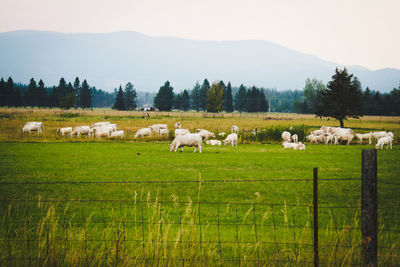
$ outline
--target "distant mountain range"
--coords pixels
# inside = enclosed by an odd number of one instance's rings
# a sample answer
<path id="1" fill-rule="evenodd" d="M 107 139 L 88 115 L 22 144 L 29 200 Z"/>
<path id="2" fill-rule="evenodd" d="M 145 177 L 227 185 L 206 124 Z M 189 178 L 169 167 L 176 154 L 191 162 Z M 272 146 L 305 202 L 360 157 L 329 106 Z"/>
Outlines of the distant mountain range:
<path id="1" fill-rule="evenodd" d="M 58 84 L 60 77 L 72 82 L 77 75 L 80 79 L 87 79 L 90 85 L 109 91 L 130 80 L 139 91 L 155 92 L 168 79 L 176 91 L 192 88 L 196 81 L 202 82 L 206 78 L 212 82 L 217 80 L 230 81 L 234 87 L 242 84 L 282 90 L 289 89 L 303 89 L 306 78 L 316 78 L 326 83 L 331 79 L 336 67 L 344 67 L 337 63 L 325 61 L 315 56 L 298 52 L 270 42 L 257 40 L 235 41 L 199 41 L 168 37 L 151 37 L 135 32 L 95 33 L 83 33 L 69 34 L 53 32 L 26 30 L 0 33 L 0 77 L 8 78 L 9 75 L 17 82 L 28 83 L 30 78 L 43 79 L 46 85 Z M 372 89 L 387 92 L 400 85 L 400 70 L 387 68 L 374 71 L 358 66 L 347 66 L 348 70 L 359 78 L 364 88 L 368 86 Z"/>

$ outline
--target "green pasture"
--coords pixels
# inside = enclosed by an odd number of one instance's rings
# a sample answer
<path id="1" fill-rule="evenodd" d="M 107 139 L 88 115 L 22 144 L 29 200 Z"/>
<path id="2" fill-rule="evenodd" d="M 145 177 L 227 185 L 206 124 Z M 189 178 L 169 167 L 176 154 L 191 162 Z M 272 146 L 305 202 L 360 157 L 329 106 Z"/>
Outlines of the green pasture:
<path id="1" fill-rule="evenodd" d="M 222 265 L 227 266 L 243 264 L 248 265 L 273 265 L 277 262 L 289 265 L 308 265 L 312 259 L 312 181 L 301 181 L 312 178 L 313 167 L 318 167 L 319 187 L 321 261 L 329 265 L 361 264 L 360 216 L 361 180 L 336 180 L 361 177 L 361 150 L 374 146 L 362 145 L 338 146 L 308 145 L 305 151 L 284 150 L 281 145 L 261 144 L 245 144 L 234 147 L 227 146 L 215 147 L 204 145 L 202 154 L 192 152 L 194 148 L 185 148 L 184 152 L 169 152 L 168 142 L 109 142 L 58 143 L 36 142 L 0 142 L 0 201 L 1 223 L 0 260 L 2 264 L 29 265 L 152 265 L 175 266 L 185 259 L 184 265 Z M 380 262 L 389 265 L 399 261 L 400 253 L 399 216 L 398 215 L 400 186 L 378 183 Z M 378 180 L 391 183 L 400 183 L 400 148 L 396 144 L 392 150 L 378 150 Z M 45 182 L 74 182 L 49 184 Z M 177 183 L 176 181 L 199 181 Z M 101 182 L 97 183 L 80 183 L 75 182 Z M 274 180 L 270 181 L 253 181 L 249 180 Z"/>

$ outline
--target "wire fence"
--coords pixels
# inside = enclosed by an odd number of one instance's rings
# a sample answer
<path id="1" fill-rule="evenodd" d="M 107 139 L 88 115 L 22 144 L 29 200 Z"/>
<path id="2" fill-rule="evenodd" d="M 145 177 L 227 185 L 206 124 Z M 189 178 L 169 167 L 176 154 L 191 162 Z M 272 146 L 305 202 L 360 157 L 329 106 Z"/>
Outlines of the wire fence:
<path id="1" fill-rule="evenodd" d="M 303 183 L 305 187 L 312 182 L 329 185 L 336 181 L 343 181 L 343 188 L 350 185 L 361 187 L 364 178 L 315 178 L 311 179 L 260 179 L 244 180 L 240 179 L 195 181 L 191 180 L 93 181 L 1 182 L 0 187 L 6 187 L 11 191 L 29 187 L 31 194 L 19 197 L 2 199 L 0 233 L 0 265 L 70 265 L 161 266 L 260 265 L 287 265 L 356 266 L 365 264 L 365 243 L 362 231 L 365 226 L 361 223 L 365 207 L 351 202 L 345 204 L 325 203 L 323 195 L 316 196 L 314 184 L 313 200 L 292 203 L 260 201 L 201 200 L 200 193 L 202 184 L 222 184 L 225 190 L 232 190 L 232 183 L 247 183 L 255 187 L 272 186 L 280 181 L 289 185 Z M 44 197 L 33 192 L 42 192 L 59 185 L 91 187 L 97 185 L 104 189 L 113 184 L 124 186 L 135 186 L 139 184 L 163 185 L 163 189 L 173 184 L 190 186 L 198 188 L 198 197 L 183 200 L 175 195 L 165 195 L 160 190 L 155 195 L 145 192 L 126 198 L 112 198 L 70 197 L 58 198 L 50 194 Z M 400 235 L 398 206 L 377 206 L 377 212 L 381 214 L 377 231 L 379 265 L 394 266 L 400 262 Z M 383 186 L 400 186 L 396 182 L 378 181 Z"/>

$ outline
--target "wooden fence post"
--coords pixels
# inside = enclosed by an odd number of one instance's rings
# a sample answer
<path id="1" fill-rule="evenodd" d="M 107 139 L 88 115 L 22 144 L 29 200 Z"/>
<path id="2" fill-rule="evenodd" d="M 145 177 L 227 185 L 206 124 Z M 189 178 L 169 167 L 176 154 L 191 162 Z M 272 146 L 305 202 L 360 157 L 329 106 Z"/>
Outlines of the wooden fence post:
<path id="1" fill-rule="evenodd" d="M 364 266 L 377 266 L 377 201 L 377 149 L 362 149 L 362 194 L 361 221 L 362 238 L 363 256 Z"/>
<path id="2" fill-rule="evenodd" d="M 319 262 L 318 241 L 318 168 L 315 167 L 313 170 L 313 217 L 314 221 L 313 225 L 314 231 L 314 266 L 317 267 L 319 266 Z"/>

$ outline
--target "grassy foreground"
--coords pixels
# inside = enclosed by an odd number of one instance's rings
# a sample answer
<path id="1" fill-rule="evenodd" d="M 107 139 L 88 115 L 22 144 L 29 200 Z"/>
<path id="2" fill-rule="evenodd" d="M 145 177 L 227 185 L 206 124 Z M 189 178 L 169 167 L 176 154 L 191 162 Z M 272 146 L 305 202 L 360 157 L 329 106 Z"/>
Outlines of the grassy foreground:
<path id="1" fill-rule="evenodd" d="M 186 148 L 184 153 L 170 153 L 166 142 L 135 143 L 129 142 L 39 143 L 4 143 L 0 144 L 0 168 L 1 222 L 0 259 L 2 265 L 161 265 L 165 266 L 188 265 L 276 265 L 310 265 L 312 261 L 312 218 L 310 206 L 312 199 L 312 181 L 289 182 L 285 179 L 311 179 L 313 167 L 318 167 L 320 179 L 361 178 L 361 150 L 373 146 L 334 146 L 308 145 L 306 151 L 284 150 L 281 145 L 245 144 L 234 148 L 205 146 L 202 154 L 192 153 L 193 148 Z M 319 182 L 321 262 L 325 265 L 361 264 L 359 212 L 361 193 L 361 181 L 333 180 Z M 400 261 L 399 208 L 399 187 L 379 183 L 379 255 L 381 265 L 394 265 Z M 378 153 L 378 180 L 400 183 L 400 147 L 394 146 L 393 150 L 383 150 Z M 3 184 L 7 182 L 106 182 L 141 181 L 141 183 L 67 184 Z M 206 181 L 202 183 L 146 183 L 146 181 L 173 181 L 177 180 Z M 265 182 L 228 182 L 235 179 L 250 180 L 258 179 L 277 180 Z M 387 232 L 388 228 L 398 232 Z M 206 183 L 213 180 L 222 182 Z"/>

